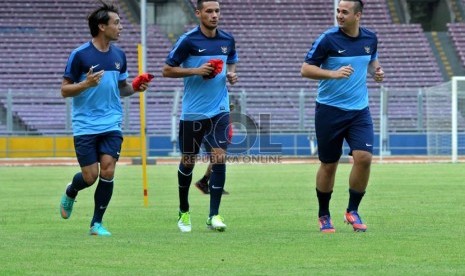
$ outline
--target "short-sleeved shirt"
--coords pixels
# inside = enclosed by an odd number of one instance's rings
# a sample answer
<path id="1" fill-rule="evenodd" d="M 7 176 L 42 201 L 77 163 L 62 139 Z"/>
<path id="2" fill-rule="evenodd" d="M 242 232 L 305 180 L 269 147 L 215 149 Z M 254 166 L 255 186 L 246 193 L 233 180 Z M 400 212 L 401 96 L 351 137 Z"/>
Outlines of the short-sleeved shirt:
<path id="1" fill-rule="evenodd" d="M 224 31 L 218 29 L 215 37 L 210 38 L 205 36 L 201 31 L 199 25 L 180 37 L 166 58 L 166 64 L 174 67 L 181 66 L 185 68 L 196 68 L 207 62 L 211 59 L 219 59 L 223 60 L 224 64 L 222 72 L 211 79 L 205 79 L 201 76 L 197 75 L 184 77 L 184 95 L 183 95 L 181 120 L 195 121 L 213 117 L 224 112 L 229 112 L 229 101 L 228 90 L 226 84 L 226 64 L 235 64 L 238 60 L 238 56 L 236 52 L 234 36 Z"/>
<path id="2" fill-rule="evenodd" d="M 351 65 L 354 70 L 353 74 L 347 79 L 325 79 L 319 81 L 318 93 L 316 101 L 320 103 L 336 107 L 345 110 L 362 110 L 368 106 L 368 91 L 366 83 L 368 64 L 372 61 L 377 59 L 377 48 L 378 40 L 375 33 L 365 28 L 360 27 L 359 36 L 354 38 L 347 35 L 341 31 L 339 27 L 332 27 L 319 36 L 312 46 L 305 58 L 305 62 L 311 65 L 315 65 L 327 70 L 336 70 L 343 66 Z"/>
<path id="3" fill-rule="evenodd" d="M 85 80 L 90 68 L 93 67 L 93 72 L 104 70 L 103 76 L 100 82 L 97 86 L 88 88 L 78 95 L 72 98 L 72 114 L 73 136 L 79 135 L 94 134 L 117 130 L 121 131 L 122 115 L 122 109 L 118 82 L 126 80 L 128 76 L 126 57 L 124 51 L 112 44 L 107 52 L 102 52 L 95 48 L 92 42 L 87 42 L 72 51 L 68 59 L 67 65 L 63 77 L 77 83 Z"/>

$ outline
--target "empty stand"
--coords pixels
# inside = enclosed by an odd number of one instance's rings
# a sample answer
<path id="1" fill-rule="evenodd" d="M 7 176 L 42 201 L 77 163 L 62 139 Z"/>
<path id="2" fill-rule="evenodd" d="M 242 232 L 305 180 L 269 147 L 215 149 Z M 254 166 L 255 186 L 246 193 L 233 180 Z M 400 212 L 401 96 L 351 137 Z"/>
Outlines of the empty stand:
<path id="1" fill-rule="evenodd" d="M 241 92 L 246 91 L 248 104 L 245 112 L 258 120 L 258 114 L 271 114 L 271 127 L 273 131 L 294 131 L 299 129 L 299 92 L 304 88 L 306 109 L 304 123 L 306 131 L 313 129 L 313 116 L 317 82 L 300 78 L 300 68 L 305 55 L 319 34 L 334 23 L 333 1 L 323 0 L 266 0 L 221 1 L 221 27 L 235 36 L 240 60 L 238 66 L 239 82 L 229 89 L 236 98 Z M 21 92 L 29 93 L 30 104 L 14 106 L 15 112 L 29 129 L 41 133 L 51 133 L 66 129 L 66 105 L 59 92 L 63 73 L 70 51 L 90 39 L 86 15 L 96 2 L 92 0 L 71 1 L 65 0 L 3 0 L 0 11 L 0 93 L 6 93 L 7 89 L 14 90 L 17 98 L 21 98 Z M 431 49 L 420 26 L 413 24 L 403 25 L 393 24 L 385 0 L 369 0 L 366 5 L 361 24 L 377 32 L 379 39 L 379 58 L 386 73 L 385 87 L 395 89 L 408 89 L 431 86 L 443 81 Z M 182 79 L 161 78 L 161 69 L 172 44 L 164 33 L 156 26 L 149 26 L 147 38 L 147 70 L 157 76 L 146 97 L 147 109 L 147 129 L 150 134 L 169 134 L 173 89 L 182 89 Z M 118 43 L 127 53 L 130 80 L 137 74 L 137 44 L 140 40 L 140 27 L 127 18 L 122 4 L 121 15 L 124 30 Z M 390 125 L 393 131 L 408 131 L 416 128 L 416 109 L 406 108 L 415 106 L 416 99 L 410 99 L 414 102 L 402 102 L 403 108 L 393 108 Z M 138 96 L 129 98 L 129 112 L 125 131 L 139 131 Z M 380 86 L 369 79 L 370 101 L 375 124 L 378 124 L 379 97 L 377 92 Z M 54 99 L 42 98 L 38 91 L 52 91 Z M 48 116 L 33 113 L 36 107 L 39 113 L 46 107 L 54 112 Z"/>
<path id="2" fill-rule="evenodd" d="M 63 74 L 69 54 L 74 49 L 91 38 L 87 24 L 86 15 L 98 2 L 91 0 L 70 1 L 64 0 L 35 0 L 29 1 L 5 0 L 0 7 L 0 69 L 2 73 L 0 77 L 0 93 L 5 94 L 8 89 L 14 90 L 14 114 L 20 117 L 29 130 L 41 133 L 59 133 L 65 131 L 65 100 L 60 97 L 60 88 Z M 182 85 L 181 80 L 162 79 L 161 70 L 166 56 L 172 46 L 165 34 L 156 26 L 149 26 L 147 32 L 147 70 L 156 75 L 154 82 L 146 96 L 148 105 L 155 103 L 147 108 L 147 123 L 169 121 L 171 114 L 164 111 L 171 106 L 165 107 L 166 101 L 160 106 L 153 98 L 160 97 L 159 92 L 164 91 L 170 91 Z M 123 23 L 123 31 L 117 44 L 126 51 L 130 80 L 138 74 L 137 55 L 137 45 L 140 41 L 140 27 L 136 24 L 132 24 L 125 16 L 124 9 L 120 8 L 120 16 Z M 134 110 L 138 110 L 139 98 L 133 96 L 130 101 L 131 119 L 132 123 L 127 126 L 127 131 L 139 131 L 139 116 Z M 152 133 L 169 133 L 169 126 L 164 126 L 161 122 L 148 130 Z M 47 103 L 51 98 L 41 96 L 42 90 L 53 91 L 56 98 L 53 103 Z M 54 107 L 52 115 L 44 116 L 42 108 L 35 108 L 45 105 L 49 108 Z M 171 94 L 161 93 L 163 98 L 172 98 Z M 20 103 L 29 99 L 29 103 Z M 30 95 L 23 100 L 23 95 Z"/>

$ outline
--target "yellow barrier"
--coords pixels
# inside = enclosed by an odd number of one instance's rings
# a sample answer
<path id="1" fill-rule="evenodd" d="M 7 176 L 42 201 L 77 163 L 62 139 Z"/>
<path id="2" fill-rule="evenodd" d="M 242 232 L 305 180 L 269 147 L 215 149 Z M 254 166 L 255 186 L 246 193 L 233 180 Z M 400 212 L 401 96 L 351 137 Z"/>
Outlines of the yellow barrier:
<path id="1" fill-rule="evenodd" d="M 0 137 L 0 158 L 21 158 L 44 157 L 75 157 L 74 145 L 72 136 L 8 136 L 4 137 Z M 121 157 L 140 157 L 141 147 L 140 136 L 125 136 L 122 148 Z"/>

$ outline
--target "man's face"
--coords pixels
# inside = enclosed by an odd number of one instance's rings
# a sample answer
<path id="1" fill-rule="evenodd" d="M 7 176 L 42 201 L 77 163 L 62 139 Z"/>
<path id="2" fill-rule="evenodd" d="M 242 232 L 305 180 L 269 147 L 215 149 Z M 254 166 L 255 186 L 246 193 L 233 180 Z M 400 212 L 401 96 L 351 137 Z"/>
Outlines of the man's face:
<path id="1" fill-rule="evenodd" d="M 111 41 L 115 41 L 119 39 L 120 33 L 123 28 L 119 17 L 118 14 L 117 14 L 113 12 L 109 12 L 109 16 L 110 18 L 107 25 L 101 24 L 100 28 L 102 29 L 103 27 L 103 31 L 106 37 Z"/>
<path id="2" fill-rule="evenodd" d="M 358 22 L 360 18 L 361 13 L 360 12 L 354 13 L 354 7 L 356 4 L 356 2 L 348 1 L 342 1 L 344 0 L 340 1 L 337 10 L 337 21 L 340 28 L 345 29 L 349 29 L 355 26 Z"/>
<path id="3" fill-rule="evenodd" d="M 204 2 L 201 10 L 196 10 L 196 14 L 200 21 L 202 25 L 208 29 L 212 30 L 216 28 L 217 28 L 220 14 L 220 10 L 219 3 L 216 1 L 207 1 L 209 2 Z"/>

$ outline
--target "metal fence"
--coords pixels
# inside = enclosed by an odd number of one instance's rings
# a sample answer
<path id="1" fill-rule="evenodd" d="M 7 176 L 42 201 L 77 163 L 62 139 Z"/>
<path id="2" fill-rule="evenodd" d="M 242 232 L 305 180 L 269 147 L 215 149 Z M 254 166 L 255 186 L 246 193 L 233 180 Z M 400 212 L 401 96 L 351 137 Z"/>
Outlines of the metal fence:
<path id="1" fill-rule="evenodd" d="M 442 127 L 447 129 L 450 125 L 450 85 L 445 85 L 424 89 L 397 89 L 383 88 L 375 90 L 371 90 L 369 95 L 370 107 L 376 132 L 393 133 L 426 133 L 434 120 L 436 127 Z M 62 98 L 59 91 L 17 91 L 0 91 L 0 135 L 59 135 L 72 133 L 71 120 L 71 100 Z M 253 91 L 243 90 L 230 93 L 231 103 L 235 105 L 234 112 L 248 116 L 258 125 L 268 125 L 270 133 L 294 133 L 313 132 L 314 124 L 314 113 L 316 94 L 314 90 L 302 88 L 291 91 Z M 177 132 L 177 123 L 181 109 L 182 91 L 166 91 L 146 94 L 146 133 L 150 135 L 172 135 Z M 139 97 L 129 97 L 122 99 L 123 111 L 124 116 L 122 122 L 123 131 L 128 134 L 140 134 Z M 238 124 L 235 130 L 240 132 L 245 130 Z M 465 124 L 459 124 L 459 129 L 463 129 Z M 442 92 L 437 97 L 437 90 Z M 458 118 L 463 122 L 463 116 Z"/>

